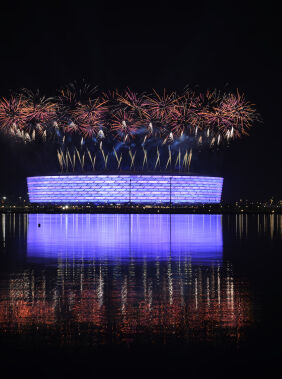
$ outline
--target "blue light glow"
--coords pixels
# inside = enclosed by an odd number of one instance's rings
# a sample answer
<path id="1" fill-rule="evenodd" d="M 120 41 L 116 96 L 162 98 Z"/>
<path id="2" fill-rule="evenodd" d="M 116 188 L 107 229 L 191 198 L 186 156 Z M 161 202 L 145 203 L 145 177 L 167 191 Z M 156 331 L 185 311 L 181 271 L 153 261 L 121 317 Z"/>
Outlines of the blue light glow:
<path id="1" fill-rule="evenodd" d="M 140 203 L 144 204 L 157 203 L 177 203 L 219 203 L 221 199 L 223 181 L 222 177 L 162 175 L 81 175 L 63 176 L 49 176 L 31 177 L 27 178 L 29 196 L 30 202 L 34 203 L 94 203 L 98 204 L 111 203 Z"/>
<path id="2" fill-rule="evenodd" d="M 71 263 L 73 259 L 86 260 L 116 260 L 121 259 L 129 260 L 133 259 L 152 260 L 187 260 L 187 265 L 190 259 L 210 262 L 222 259 L 222 228 L 220 215 L 137 215 L 117 214 L 113 215 L 93 214 L 84 215 L 76 214 L 29 214 L 28 219 L 27 253 L 30 258 L 49 258 L 66 260 Z"/>

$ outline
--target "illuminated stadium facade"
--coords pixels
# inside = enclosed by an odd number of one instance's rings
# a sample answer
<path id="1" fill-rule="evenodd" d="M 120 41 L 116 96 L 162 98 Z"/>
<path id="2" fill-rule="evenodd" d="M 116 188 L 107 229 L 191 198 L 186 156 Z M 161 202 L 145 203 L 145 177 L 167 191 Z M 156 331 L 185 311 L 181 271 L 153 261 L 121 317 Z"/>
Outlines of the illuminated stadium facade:
<path id="1" fill-rule="evenodd" d="M 201 176 L 178 174 L 131 174 L 64 175 L 50 176 L 39 176 L 27 178 L 29 198 L 31 203 L 59 203 L 70 204 L 74 203 L 115 204 L 184 204 L 207 203 L 220 203 L 223 183 L 223 178 L 219 177 Z"/>

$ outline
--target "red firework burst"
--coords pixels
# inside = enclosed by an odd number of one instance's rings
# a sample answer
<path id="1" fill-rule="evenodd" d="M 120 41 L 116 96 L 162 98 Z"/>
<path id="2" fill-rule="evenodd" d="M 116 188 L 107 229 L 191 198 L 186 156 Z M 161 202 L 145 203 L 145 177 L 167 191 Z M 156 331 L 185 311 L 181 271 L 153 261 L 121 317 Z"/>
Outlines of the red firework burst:
<path id="1" fill-rule="evenodd" d="M 241 137 L 241 135 L 248 135 L 248 130 L 252 125 L 257 116 L 256 112 L 252 104 L 251 104 L 245 100 L 244 95 L 240 95 L 237 91 L 237 94 L 225 94 L 220 100 L 219 104 L 214 106 L 214 107 L 203 112 L 206 124 L 212 127 L 215 131 L 223 136 L 228 138 L 233 137 Z"/>
<path id="2" fill-rule="evenodd" d="M 0 127 L 5 130 L 16 127 L 22 129 L 24 128 L 27 119 L 28 113 L 28 106 L 25 100 L 21 97 L 16 97 L 12 96 L 8 99 L 3 97 L 0 101 Z"/>
<path id="3" fill-rule="evenodd" d="M 192 122 L 193 127 L 202 129 L 207 127 L 211 127 L 213 125 L 209 122 L 209 118 L 215 108 L 219 103 L 221 98 L 219 92 L 215 90 L 213 91 L 209 91 L 209 90 L 205 93 L 195 97 L 194 100 L 195 110 L 194 115 L 191 122 Z"/>
<path id="4" fill-rule="evenodd" d="M 83 81 L 81 84 L 76 82 L 70 84 L 60 91 L 57 97 L 57 109 L 56 107 L 57 114 L 57 118 L 58 122 L 62 124 L 62 126 L 66 127 L 68 131 L 72 131 L 77 130 L 77 126 L 76 115 L 77 110 L 81 105 L 93 100 L 92 99 L 96 91 L 96 87 L 93 88 L 88 84 Z"/>
<path id="5" fill-rule="evenodd" d="M 153 89 L 153 96 L 146 96 L 146 105 L 147 109 L 146 113 L 147 115 L 147 119 L 156 120 L 163 122 L 169 122 L 171 117 L 172 111 L 174 113 L 177 102 L 177 97 L 175 92 L 167 94 L 165 89 L 162 95 L 160 95 Z"/>
<path id="6" fill-rule="evenodd" d="M 253 104 L 245 100 L 244 95 L 240 95 L 237 91 L 237 94 L 228 94 L 224 96 L 220 104 L 220 108 L 216 110 L 222 117 L 222 122 L 219 126 L 219 130 L 223 133 L 227 133 L 232 127 L 234 132 L 233 131 L 235 137 L 239 137 L 243 134 L 244 135 L 248 135 L 248 129 L 250 129 L 254 122 L 257 118 L 257 114 Z"/>
<path id="7" fill-rule="evenodd" d="M 114 112 L 120 109 L 120 105 L 117 101 L 117 97 L 119 96 L 117 91 L 115 90 L 116 91 L 111 91 L 103 92 L 102 95 L 102 101 L 106 101 L 109 112 Z"/>
<path id="8" fill-rule="evenodd" d="M 190 133 L 194 133 L 195 129 L 197 126 L 199 118 L 198 116 L 199 112 L 199 103 L 193 92 L 186 92 L 185 96 L 184 96 L 177 101 L 175 108 L 171 113 L 171 122 L 172 132 L 178 136 L 182 135 L 184 133 L 188 134 Z"/>
<path id="9" fill-rule="evenodd" d="M 55 111 L 55 104 L 53 103 L 51 98 L 47 98 L 44 96 L 40 96 L 39 89 L 35 92 L 25 89 L 23 91 L 23 98 L 26 103 L 26 112 L 27 114 L 25 127 L 29 132 L 35 128 L 40 132 L 44 130 L 50 121 L 55 119 L 56 112 Z"/>
<path id="10" fill-rule="evenodd" d="M 90 100 L 85 104 L 81 104 L 74 113 L 76 121 L 78 125 L 80 130 L 85 137 L 91 137 L 98 133 L 99 129 L 101 129 L 102 125 L 102 120 L 103 116 L 107 111 L 106 100 L 102 101 L 96 99 L 94 100 Z"/>
<path id="11" fill-rule="evenodd" d="M 116 134 L 118 136 L 122 138 L 126 139 L 133 136 L 133 135 L 136 130 L 136 123 L 133 116 L 131 112 L 128 112 L 124 110 L 120 110 L 113 114 L 112 125 L 112 129 Z"/>
<path id="12" fill-rule="evenodd" d="M 128 89 L 123 93 L 125 94 L 118 94 L 117 92 L 117 100 L 125 109 L 126 110 L 134 113 L 140 120 L 144 119 L 145 116 L 146 118 L 146 100 L 144 94 L 140 94 L 140 95 L 135 92 L 133 92 L 129 89 Z"/>
<path id="13" fill-rule="evenodd" d="M 128 89 L 120 93 L 116 91 L 104 93 L 101 98 L 92 98 L 96 89 L 84 83 L 82 86 L 74 83 L 61 90 L 55 101 L 40 95 L 39 91 L 33 92 L 24 89 L 19 96 L 12 96 L 8 99 L 3 97 L 0 101 L 0 129 L 17 136 L 18 135 L 27 139 L 36 135 L 36 131 L 42 132 L 46 138 L 47 127 L 50 123 L 56 128 L 62 126 L 66 133 L 77 133 L 86 138 L 94 135 L 99 139 L 109 138 L 112 142 L 113 137 L 121 138 L 125 141 L 137 135 L 144 135 L 144 142 L 151 137 L 165 141 L 172 141 L 183 134 L 196 136 L 199 130 L 199 140 L 204 137 L 211 138 L 211 146 L 216 141 L 237 137 L 247 134 L 255 121 L 260 121 L 259 116 L 256 112 L 253 105 L 246 101 L 244 95 L 228 93 L 223 95 L 217 91 L 208 91 L 202 94 L 198 94 L 189 89 L 185 91 L 183 96 L 179 96 L 174 92 L 169 92 L 165 90 L 159 94 L 154 90 L 152 94 L 136 93 Z"/>
<path id="14" fill-rule="evenodd" d="M 75 127 L 74 130 L 77 130 L 76 124 L 75 113 L 79 105 L 78 103 L 76 94 L 68 88 L 66 89 L 61 90 L 59 95 L 57 98 L 57 105 L 56 110 L 57 116 L 57 120 L 63 127 L 68 128 L 67 131 L 72 131 L 72 125 L 76 126 Z"/>

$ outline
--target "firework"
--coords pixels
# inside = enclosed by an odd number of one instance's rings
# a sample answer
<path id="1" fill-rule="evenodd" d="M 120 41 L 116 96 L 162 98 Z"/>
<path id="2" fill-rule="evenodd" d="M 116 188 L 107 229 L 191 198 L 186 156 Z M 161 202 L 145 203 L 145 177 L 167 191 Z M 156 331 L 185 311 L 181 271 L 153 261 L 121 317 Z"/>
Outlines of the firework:
<path id="1" fill-rule="evenodd" d="M 22 97 L 25 102 L 26 117 L 25 122 L 25 129 L 29 132 L 33 132 L 35 137 L 35 133 L 43 134 L 47 127 L 49 123 L 55 120 L 55 104 L 53 103 L 51 98 L 46 98 L 45 96 L 41 96 L 39 90 L 33 92 L 27 89 L 22 89 Z"/>
<path id="2" fill-rule="evenodd" d="M 143 164 L 142 168 L 144 168 L 145 164 L 148 164 L 148 158 L 147 149 L 146 151 L 143 147 L 144 159 L 143 160 Z"/>
<path id="3" fill-rule="evenodd" d="M 17 139 L 26 142 L 40 141 L 56 145 L 57 157 L 61 171 L 75 170 L 79 167 L 83 170 L 107 169 L 114 162 L 117 169 L 129 168 L 166 169 L 173 167 L 185 170 L 190 170 L 192 152 L 206 148 L 218 149 L 220 145 L 228 144 L 234 139 L 249 134 L 250 130 L 260 119 L 253 104 L 247 101 L 244 95 L 237 93 L 221 93 L 215 90 L 198 93 L 188 88 L 181 94 L 164 90 L 160 93 L 154 90 L 151 94 L 137 93 L 128 89 L 124 91 L 109 91 L 99 95 L 96 88 L 83 82 L 79 84 L 75 82 L 60 90 L 56 98 L 47 98 L 38 91 L 33 92 L 25 89 L 18 94 L 0 100 L 0 130 Z"/>
<path id="4" fill-rule="evenodd" d="M 136 155 L 136 151 L 135 151 L 134 155 L 130 149 L 129 151 L 129 155 L 131 160 L 130 169 L 133 167 L 134 167 L 134 163 Z"/>
<path id="5" fill-rule="evenodd" d="M 221 133 L 226 136 L 231 137 L 239 137 L 242 135 L 247 135 L 249 130 L 255 121 L 258 117 L 254 109 L 254 105 L 247 101 L 245 99 L 244 95 L 240 95 L 237 91 L 237 94 L 228 94 L 224 96 L 221 102 L 220 107 L 217 111 L 221 114 L 222 122 L 218 124 L 218 128 Z"/>
<path id="6" fill-rule="evenodd" d="M 170 93 L 168 94 L 164 89 L 163 94 L 159 94 L 153 89 L 153 94 L 149 96 L 146 96 L 146 112 L 144 113 L 147 123 L 148 133 L 157 136 L 166 138 L 171 132 L 171 119 L 172 115 L 175 111 L 176 106 L 177 102 L 177 96 L 175 92 Z"/>
<path id="7" fill-rule="evenodd" d="M 195 133 L 196 128 L 200 125 L 200 121 L 198 115 L 199 111 L 198 102 L 195 98 L 193 94 L 188 93 L 178 100 L 176 104 L 171 113 L 171 132 L 177 136 L 181 136 L 185 133 L 187 134 L 191 134 Z"/>
<path id="8" fill-rule="evenodd" d="M 75 149 L 76 153 L 81 166 L 82 171 L 83 170 L 85 161 L 85 153 L 81 154 L 80 153 L 76 147 Z M 65 168 L 68 169 L 68 167 Z"/>
<path id="9" fill-rule="evenodd" d="M 222 140 L 246 135 L 258 117 L 253 105 L 246 101 L 244 95 L 230 93 L 221 95 L 218 91 L 207 91 L 206 93 L 197 95 L 190 90 L 186 90 L 184 95 L 178 95 L 174 92 L 168 93 L 164 90 L 160 95 L 154 90 L 152 95 L 138 94 L 128 89 L 122 94 L 115 91 L 102 94 L 102 98 L 93 96 L 97 90 L 84 83 L 81 87 L 76 82 L 61 90 L 56 99 L 48 98 L 40 95 L 39 91 L 33 92 L 26 89 L 22 90 L 19 96 L 12 96 L 8 99 L 3 97 L 0 103 L 0 124 L 2 130 L 10 130 L 13 135 L 19 135 L 18 130 L 24 130 L 30 140 L 34 140 L 37 132 L 45 133 L 46 137 L 52 129 L 46 127 L 52 125 L 54 130 L 62 127 L 64 133 L 81 135 L 83 141 L 88 138 L 109 139 L 117 137 L 125 142 L 138 135 L 143 135 L 143 143 L 147 142 L 151 137 L 160 138 L 164 143 L 171 142 L 184 135 L 196 136 L 209 139 L 209 143 L 220 134 Z"/>
<path id="10" fill-rule="evenodd" d="M 78 107 L 92 99 L 97 89 L 92 87 L 88 84 L 83 81 L 80 85 L 78 82 L 71 83 L 61 90 L 56 98 L 56 119 L 57 124 L 65 128 L 69 132 L 78 131 L 78 126 L 77 119 L 76 119 Z"/>
<path id="11" fill-rule="evenodd" d="M 12 96 L 8 99 L 3 97 L 0 101 L 0 123 L 1 129 L 8 131 L 11 129 L 17 130 L 18 129 L 23 129 L 26 125 L 28 113 L 28 107 L 26 101 L 20 96 L 14 97 L 16 96 Z"/>
<path id="12" fill-rule="evenodd" d="M 117 162 L 118 165 L 117 168 L 120 169 L 122 159 L 122 155 L 121 153 L 119 157 L 118 155 L 115 149 L 114 148 L 114 152 Z"/>
<path id="13" fill-rule="evenodd" d="M 124 109 L 130 112 L 134 116 L 139 119 L 141 123 L 148 115 L 146 111 L 147 102 L 144 94 L 140 94 L 140 95 L 134 92 L 133 92 L 129 89 L 127 89 L 124 94 L 121 94 L 117 93 L 117 100 Z"/>
<path id="14" fill-rule="evenodd" d="M 94 155 L 92 156 L 90 151 L 87 149 L 87 151 L 90 161 L 92 165 L 93 171 L 95 170 L 96 155 Z"/>
<path id="15" fill-rule="evenodd" d="M 57 149 L 57 154 L 58 160 L 61 170 L 62 172 L 64 168 L 64 166 L 63 157 L 61 152 L 58 150 Z"/>
<path id="16" fill-rule="evenodd" d="M 201 114 L 204 118 L 204 123 L 212 129 L 218 136 L 218 144 L 222 138 L 220 137 L 228 139 L 235 137 L 240 137 L 248 134 L 248 130 L 253 125 L 254 121 L 258 120 L 258 116 L 252 104 L 245 100 L 244 95 L 240 95 L 237 91 L 237 94 L 225 94 L 214 103 L 213 106 L 208 107 L 201 112 Z"/>
<path id="17" fill-rule="evenodd" d="M 72 158 L 68 149 L 67 150 L 67 156 L 71 164 L 73 171 L 75 170 L 75 153 Z"/>
<path id="18" fill-rule="evenodd" d="M 116 136 L 122 139 L 123 139 L 125 143 L 130 137 L 133 137 L 136 130 L 136 123 L 134 118 L 130 112 L 123 110 L 119 110 L 119 111 L 113 114 L 112 129 L 116 134 Z"/>
<path id="19" fill-rule="evenodd" d="M 150 114 L 153 119 L 157 119 L 164 122 L 170 119 L 171 113 L 175 108 L 177 100 L 177 96 L 175 92 L 173 92 L 169 94 L 164 90 L 162 95 L 158 94 L 154 89 L 153 94 L 154 95 L 148 96 L 147 97 L 147 102 L 146 102 L 148 110 L 149 116 Z"/>
<path id="20" fill-rule="evenodd" d="M 168 149 L 168 158 L 165 169 L 167 169 L 170 164 L 171 167 L 172 160 L 172 156 L 170 146 Z"/>
<path id="21" fill-rule="evenodd" d="M 106 100 L 102 101 L 98 99 L 93 100 L 89 99 L 86 104 L 80 104 L 77 108 L 73 113 L 77 125 L 79 125 L 79 128 L 84 137 L 92 137 L 92 136 L 102 132 L 102 115 L 107 111 L 106 104 Z"/>
<path id="22" fill-rule="evenodd" d="M 158 147 L 157 150 L 157 156 L 155 166 L 155 170 L 158 165 L 160 166 L 160 153 Z"/>
<path id="23" fill-rule="evenodd" d="M 180 169 L 181 165 L 181 150 L 179 149 L 175 164 L 175 169 L 177 166 L 178 164 Z"/>
<path id="24" fill-rule="evenodd" d="M 104 153 L 102 142 L 100 144 L 100 148 L 103 158 L 104 162 L 104 166 L 106 170 L 107 168 L 107 166 L 109 154 L 105 154 L 105 151 Z"/>

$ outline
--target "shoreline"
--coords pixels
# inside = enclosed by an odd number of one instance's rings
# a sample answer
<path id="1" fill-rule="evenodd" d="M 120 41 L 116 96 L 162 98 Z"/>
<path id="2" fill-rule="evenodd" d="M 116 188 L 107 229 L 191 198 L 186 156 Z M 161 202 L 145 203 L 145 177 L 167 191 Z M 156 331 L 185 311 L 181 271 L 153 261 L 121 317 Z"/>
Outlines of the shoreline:
<path id="1" fill-rule="evenodd" d="M 124 206 L 120 207 L 112 206 L 106 207 L 84 206 L 42 206 L 7 206 L 0 208 L 0 213 L 5 214 L 35 214 L 39 213 L 54 214 L 268 214 L 272 215 L 275 214 L 279 215 L 282 214 L 282 207 L 277 206 L 275 207 L 254 207 L 222 206 L 218 205 L 210 206 L 171 207 L 143 206 Z"/>

